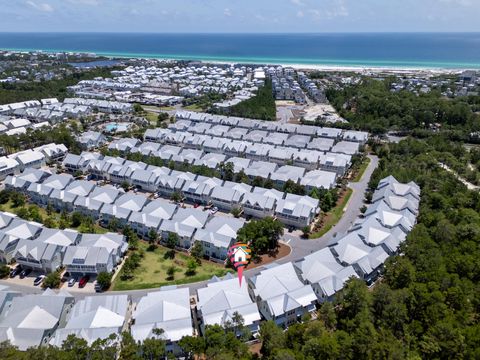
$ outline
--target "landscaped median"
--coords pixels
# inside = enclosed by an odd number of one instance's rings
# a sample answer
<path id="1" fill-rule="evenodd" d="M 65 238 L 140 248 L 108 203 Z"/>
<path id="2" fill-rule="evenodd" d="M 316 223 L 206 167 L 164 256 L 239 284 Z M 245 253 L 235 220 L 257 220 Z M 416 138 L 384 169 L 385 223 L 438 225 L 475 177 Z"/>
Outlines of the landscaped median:
<path id="1" fill-rule="evenodd" d="M 321 237 L 337 224 L 342 217 L 345 208 L 348 203 L 353 191 L 351 188 L 347 188 L 340 196 L 335 207 L 326 213 L 322 213 L 319 221 L 321 222 L 321 226 L 319 230 L 313 233 L 309 234 L 309 239 L 315 239 Z"/>
<path id="2" fill-rule="evenodd" d="M 226 269 L 223 264 L 218 264 L 207 261 L 203 261 L 197 266 L 194 274 L 187 274 L 187 264 L 189 260 L 193 258 L 181 252 L 176 252 L 174 258 L 170 258 L 168 254 L 171 250 L 162 246 L 158 246 L 152 251 L 148 250 L 149 245 L 141 240 L 138 244 L 139 251 L 144 255 L 141 259 L 139 267 L 134 271 L 132 279 L 122 279 L 122 272 L 116 277 L 113 283 L 112 289 L 117 291 L 156 288 L 167 285 L 177 285 L 197 282 L 207 280 L 214 276 L 223 276 L 232 270 Z M 168 274 L 173 271 L 173 276 Z"/>
<path id="3" fill-rule="evenodd" d="M 355 171 L 355 175 L 353 179 L 352 178 L 352 182 L 358 182 L 362 179 L 363 175 L 371 161 L 369 157 L 365 157 L 357 169 L 353 170 Z"/>

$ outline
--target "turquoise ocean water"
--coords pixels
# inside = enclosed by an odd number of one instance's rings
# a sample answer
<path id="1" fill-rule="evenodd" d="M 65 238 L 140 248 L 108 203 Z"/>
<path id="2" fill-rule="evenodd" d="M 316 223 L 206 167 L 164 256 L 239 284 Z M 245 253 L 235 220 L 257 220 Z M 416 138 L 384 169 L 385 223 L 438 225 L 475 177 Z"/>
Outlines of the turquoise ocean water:
<path id="1" fill-rule="evenodd" d="M 251 63 L 271 63 L 363 67 L 428 68 L 480 68 L 480 33 L 411 33 L 317 34 L 158 34 L 120 33 L 0 33 L 0 49 L 89 52 L 107 56 L 153 58 L 162 58 Z"/>

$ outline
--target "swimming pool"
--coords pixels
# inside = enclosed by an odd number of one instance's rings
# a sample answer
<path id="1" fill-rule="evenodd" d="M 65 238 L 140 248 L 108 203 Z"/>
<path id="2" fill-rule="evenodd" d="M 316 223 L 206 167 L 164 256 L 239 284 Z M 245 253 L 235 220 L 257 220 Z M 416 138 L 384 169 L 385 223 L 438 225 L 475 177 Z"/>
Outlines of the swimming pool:
<path id="1" fill-rule="evenodd" d="M 111 122 L 113 123 L 108 123 L 105 125 L 105 129 L 109 132 L 124 132 L 128 130 L 130 128 L 131 124 L 127 123 L 115 123 Z"/>

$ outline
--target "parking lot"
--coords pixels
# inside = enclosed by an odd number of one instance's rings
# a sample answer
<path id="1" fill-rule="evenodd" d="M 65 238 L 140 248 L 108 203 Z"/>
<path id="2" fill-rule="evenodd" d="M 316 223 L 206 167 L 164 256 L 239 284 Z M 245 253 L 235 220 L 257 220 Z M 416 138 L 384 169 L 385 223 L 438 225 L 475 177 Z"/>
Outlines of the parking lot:
<path id="1" fill-rule="evenodd" d="M 42 272 L 36 271 L 31 271 L 28 275 L 22 278 L 19 274 L 12 278 L 10 277 L 6 278 L 5 281 L 15 285 L 32 287 L 34 286 L 39 289 L 43 289 L 41 283 L 37 285 L 34 285 L 34 282 L 37 277 L 41 275 L 46 275 Z M 79 280 L 81 277 L 79 274 L 78 276 L 74 276 L 76 280 L 73 286 L 69 286 L 68 281 L 71 277 L 67 277 L 67 281 L 61 282 L 60 288 L 68 291 L 84 293 L 94 293 L 95 289 L 94 285 L 96 278 L 91 276 L 89 280 L 86 285 L 82 288 L 79 287 Z M 14 264 L 11 268 L 12 269 L 16 267 Z M 62 272 L 62 277 L 64 274 Z"/>

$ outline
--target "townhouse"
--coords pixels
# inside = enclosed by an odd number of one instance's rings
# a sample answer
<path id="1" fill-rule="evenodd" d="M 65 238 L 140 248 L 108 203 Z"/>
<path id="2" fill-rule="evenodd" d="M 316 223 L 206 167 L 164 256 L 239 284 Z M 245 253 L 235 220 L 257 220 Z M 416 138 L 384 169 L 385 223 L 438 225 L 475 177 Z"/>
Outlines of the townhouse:
<path id="1" fill-rule="evenodd" d="M 48 343 L 53 346 L 61 347 L 64 341 L 70 336 L 85 340 L 90 347 L 96 340 L 102 340 L 107 338 L 111 335 L 120 335 L 125 328 L 130 302 L 127 295 L 104 295 L 102 296 L 88 296 L 76 302 L 72 309 L 68 313 L 65 326 L 57 329 L 54 335 Z"/>
<path id="2" fill-rule="evenodd" d="M 193 336 L 193 329 L 190 304 L 189 288 L 182 288 L 168 287 L 155 292 L 151 292 L 141 298 L 138 302 L 132 314 L 132 320 L 131 333 L 136 342 L 140 342 L 150 338 L 160 338 L 166 340 L 166 347 L 168 351 L 178 355 L 181 351 L 178 345 L 178 341 L 185 336 Z M 155 333 L 155 329 L 160 329 L 164 332 L 160 335 Z"/>
<path id="3" fill-rule="evenodd" d="M 199 241 L 202 246 L 204 255 L 215 261 L 225 261 L 227 257 L 227 253 L 229 248 L 236 240 L 238 230 L 244 226 L 245 220 L 228 217 L 213 217 L 203 228 L 197 229 L 193 237 L 194 242 Z"/>
<path id="4" fill-rule="evenodd" d="M 250 297 L 246 279 L 242 279 L 240 287 L 238 278 L 229 274 L 222 278 L 213 277 L 206 286 L 197 290 L 197 296 L 198 300 L 196 310 L 196 314 L 200 324 L 201 333 L 205 334 L 205 327 L 209 325 L 216 325 L 225 326 L 230 323 L 234 323 L 236 316 L 240 315 L 244 321 L 243 325 L 247 327 L 251 331 L 253 335 L 257 334 L 259 330 L 261 317 L 256 304 Z"/>
<path id="5" fill-rule="evenodd" d="M 359 277 L 352 266 L 343 266 L 336 260 L 329 248 L 325 248 L 313 253 L 294 263 L 295 269 L 305 284 L 311 285 L 315 294 L 319 302 L 333 301 L 335 294 L 343 288 L 346 281 L 353 277 L 354 279 Z"/>
<path id="6" fill-rule="evenodd" d="M 14 297 L 8 307 L 3 310 L 0 319 L 0 342 L 8 341 L 13 345 L 24 351 L 31 347 L 37 347 L 47 345 L 57 328 L 64 325 L 67 312 L 73 307 L 74 298 L 69 294 L 62 292 L 56 294 L 52 291 L 47 290 L 41 295 L 27 295 Z"/>
<path id="7" fill-rule="evenodd" d="M 288 263 L 281 265 L 273 263 L 267 269 L 248 279 L 249 294 L 257 303 L 259 311 L 264 319 L 274 321 L 277 325 L 285 328 L 297 322 L 299 322 L 304 314 L 314 311 L 317 298 L 310 284 L 306 286 L 299 278 L 292 263 Z"/>

